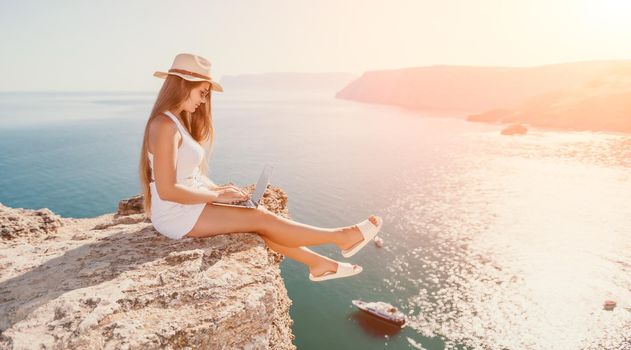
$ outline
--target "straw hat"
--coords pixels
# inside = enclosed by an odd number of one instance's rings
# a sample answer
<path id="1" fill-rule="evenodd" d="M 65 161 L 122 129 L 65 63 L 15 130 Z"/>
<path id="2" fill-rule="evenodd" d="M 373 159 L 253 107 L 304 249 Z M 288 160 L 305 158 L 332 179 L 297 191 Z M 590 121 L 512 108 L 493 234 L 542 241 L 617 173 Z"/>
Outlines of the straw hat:
<path id="1" fill-rule="evenodd" d="M 206 59 L 200 56 L 186 53 L 182 53 L 177 55 L 176 56 L 168 72 L 164 72 L 156 71 L 153 75 L 159 78 L 165 78 L 169 75 L 175 75 L 189 81 L 207 81 L 211 83 L 211 90 L 223 92 L 223 88 L 216 82 L 211 79 L 210 70 L 211 63 Z"/>

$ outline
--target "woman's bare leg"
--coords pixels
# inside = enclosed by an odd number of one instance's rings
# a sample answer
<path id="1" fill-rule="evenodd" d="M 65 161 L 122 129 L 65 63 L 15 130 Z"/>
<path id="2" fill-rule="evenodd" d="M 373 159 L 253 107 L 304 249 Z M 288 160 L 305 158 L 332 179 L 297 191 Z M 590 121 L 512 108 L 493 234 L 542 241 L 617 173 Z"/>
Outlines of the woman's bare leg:
<path id="1" fill-rule="evenodd" d="M 285 256 L 302 263 L 309 268 L 309 273 L 316 277 L 321 275 L 328 271 L 333 272 L 337 272 L 337 262 L 329 258 L 316 253 L 308 248 L 302 247 L 293 248 L 280 245 L 263 236 L 261 237 L 269 248 Z"/>
<path id="2" fill-rule="evenodd" d="M 361 241 L 363 238 L 357 226 L 338 228 L 321 228 L 304 224 L 284 218 L 271 212 L 264 208 L 253 209 L 219 206 L 207 204 L 194 227 L 186 236 L 191 237 L 206 237 L 221 234 L 244 232 L 256 233 L 282 246 L 293 248 L 304 246 L 326 244 L 335 244 L 342 250 L 348 249 Z M 370 219 L 373 224 L 377 223 L 376 218 L 372 215 Z"/>

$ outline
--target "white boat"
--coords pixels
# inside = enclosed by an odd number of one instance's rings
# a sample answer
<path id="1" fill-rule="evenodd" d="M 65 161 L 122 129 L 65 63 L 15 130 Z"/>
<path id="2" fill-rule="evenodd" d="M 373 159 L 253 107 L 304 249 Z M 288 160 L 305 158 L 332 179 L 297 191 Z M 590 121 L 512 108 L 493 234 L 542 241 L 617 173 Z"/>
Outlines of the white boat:
<path id="1" fill-rule="evenodd" d="M 353 305 L 354 305 L 361 310 L 370 314 L 384 321 L 394 324 L 403 328 L 406 322 L 405 315 L 395 307 L 388 303 L 382 302 L 366 302 L 359 300 L 352 300 Z"/>
<path id="2" fill-rule="evenodd" d="M 378 236 L 377 236 L 373 239 L 375 244 L 375 245 L 380 248 L 382 247 L 384 242 L 383 239 Z"/>

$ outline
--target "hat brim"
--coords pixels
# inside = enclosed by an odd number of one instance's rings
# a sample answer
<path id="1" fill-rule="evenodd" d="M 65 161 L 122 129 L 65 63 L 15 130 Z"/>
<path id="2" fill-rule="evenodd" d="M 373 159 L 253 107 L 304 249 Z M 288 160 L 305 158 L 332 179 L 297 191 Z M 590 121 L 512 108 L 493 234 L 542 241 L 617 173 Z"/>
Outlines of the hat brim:
<path id="1" fill-rule="evenodd" d="M 178 73 L 172 72 L 174 73 L 168 72 L 170 73 L 156 71 L 153 75 L 153 76 L 164 79 L 169 75 L 175 75 L 180 77 L 186 80 L 191 81 L 197 82 L 200 81 L 206 81 L 210 83 L 211 85 L 211 90 L 217 91 L 218 92 L 222 92 L 224 91 L 220 84 L 212 80 L 202 78 L 194 77 L 189 75 Z"/>

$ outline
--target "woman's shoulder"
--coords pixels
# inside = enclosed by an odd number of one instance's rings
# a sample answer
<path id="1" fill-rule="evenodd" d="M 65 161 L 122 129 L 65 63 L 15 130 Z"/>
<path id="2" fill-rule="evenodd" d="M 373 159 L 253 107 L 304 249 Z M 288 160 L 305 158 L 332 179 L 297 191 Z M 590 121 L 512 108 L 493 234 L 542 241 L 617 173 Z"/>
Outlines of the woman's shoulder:
<path id="1" fill-rule="evenodd" d="M 174 121 L 170 118 L 163 114 L 154 117 L 149 126 L 149 132 L 157 137 L 162 137 L 160 136 L 168 137 L 179 136 L 179 132 L 177 127 Z"/>
<path id="2" fill-rule="evenodd" d="M 177 127 L 175 123 L 171 118 L 164 114 L 160 114 L 151 120 L 151 128 L 156 129 L 162 129 L 173 130 L 173 131 L 177 130 Z"/>

